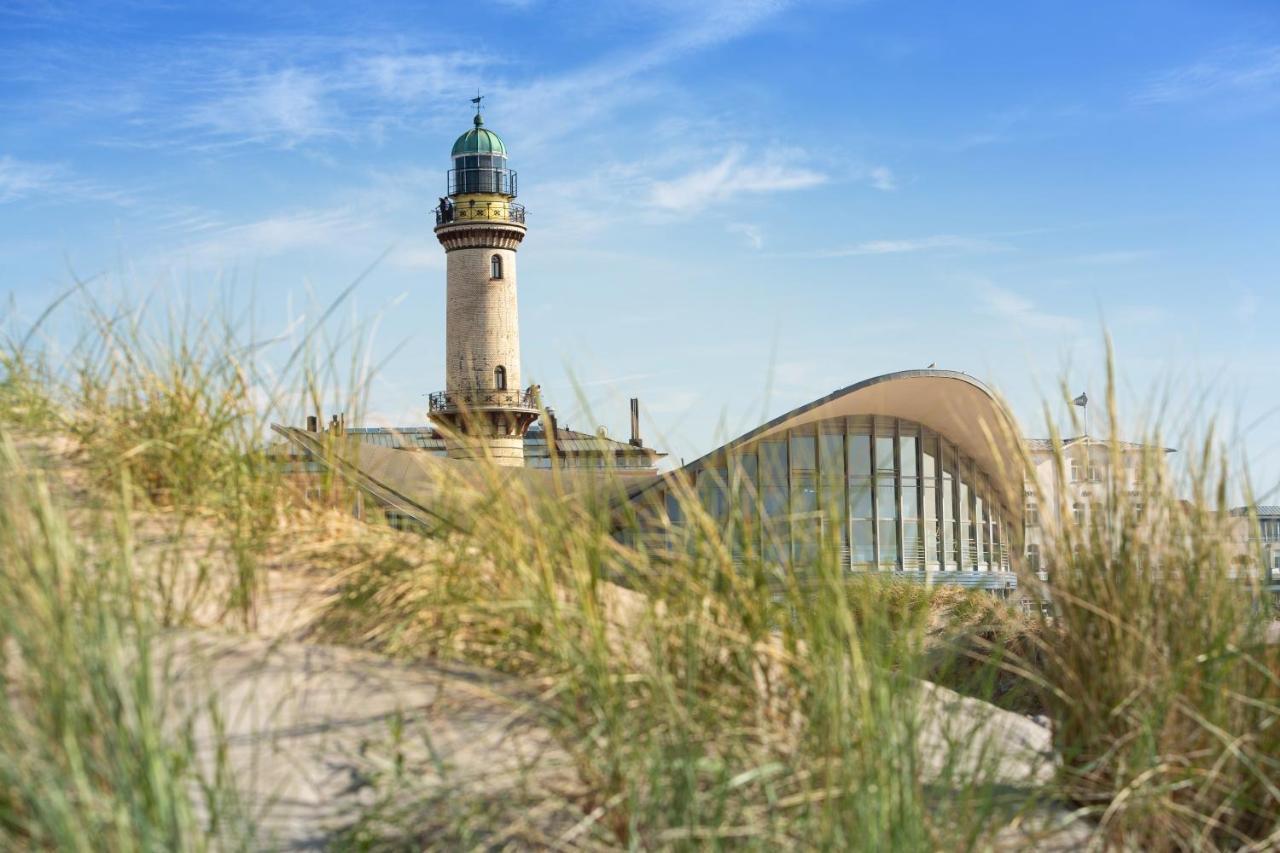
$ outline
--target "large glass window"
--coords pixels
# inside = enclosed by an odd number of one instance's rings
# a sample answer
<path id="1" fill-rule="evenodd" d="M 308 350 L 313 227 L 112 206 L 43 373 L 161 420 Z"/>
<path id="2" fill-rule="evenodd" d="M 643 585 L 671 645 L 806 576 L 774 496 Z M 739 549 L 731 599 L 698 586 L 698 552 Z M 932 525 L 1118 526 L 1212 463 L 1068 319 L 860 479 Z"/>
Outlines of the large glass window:
<path id="1" fill-rule="evenodd" d="M 894 449 L 894 438 L 891 432 L 893 428 L 892 423 L 884 424 L 881 418 L 877 426 L 877 434 L 875 438 L 875 466 L 877 474 L 892 477 L 895 472 Z M 882 434 L 885 430 L 890 431 L 888 435 Z"/>
<path id="2" fill-rule="evenodd" d="M 974 543 L 975 558 L 975 567 L 981 570 L 986 568 L 989 556 L 987 539 L 989 524 L 989 517 L 985 497 L 980 490 L 975 489 L 974 525 L 975 531 Z"/>
<path id="3" fill-rule="evenodd" d="M 942 492 L 943 514 L 943 558 L 946 568 L 956 569 L 959 565 L 959 539 L 957 532 L 959 522 L 957 512 L 958 479 L 954 449 L 950 444 L 945 444 Z"/>
<path id="4" fill-rule="evenodd" d="M 875 461 L 876 545 L 880 569 L 897 569 L 899 558 L 898 528 L 900 516 L 896 478 L 895 425 L 892 419 L 876 418 L 875 423 L 874 447 Z"/>
<path id="5" fill-rule="evenodd" d="M 740 559 L 749 554 L 754 555 L 759 553 L 759 523 L 758 510 L 759 498 L 757 456 L 754 447 L 731 455 L 729 463 L 730 481 L 730 496 L 734 503 L 731 512 L 733 527 L 730 537 L 734 556 Z"/>
<path id="6" fill-rule="evenodd" d="M 790 437 L 791 507 L 791 530 L 793 559 L 797 566 L 807 568 L 816 561 L 821 526 L 819 518 L 817 466 L 817 438 L 815 434 L 793 431 Z"/>
<path id="7" fill-rule="evenodd" d="M 811 566 L 823 546 L 839 554 L 842 564 L 857 570 L 1007 570 L 1011 534 L 1002 505 L 996 501 L 992 483 L 975 464 L 937 434 L 913 422 L 868 416 L 818 422 L 771 436 L 731 455 L 726 463 L 711 463 L 697 481 L 698 495 L 712 517 L 724 520 L 736 558 L 757 550 L 769 565 Z"/>
<path id="8" fill-rule="evenodd" d="M 899 436 L 900 507 L 902 523 L 902 567 L 907 570 L 918 570 L 923 568 L 924 558 L 920 519 L 920 486 L 918 453 L 919 449 L 918 427 L 914 424 L 899 423 Z"/>
<path id="9" fill-rule="evenodd" d="M 960 469 L 957 535 L 958 540 L 961 544 L 961 557 L 959 565 L 962 570 L 971 570 L 975 569 L 975 538 L 976 532 L 972 524 L 973 498 L 971 491 L 971 473 L 967 464 Z"/>
<path id="10" fill-rule="evenodd" d="M 898 520 L 897 503 L 893 481 L 886 483 L 878 479 L 876 488 L 877 508 L 877 543 L 880 568 L 896 568 L 898 557 L 897 526 Z"/>
<path id="11" fill-rule="evenodd" d="M 866 569 L 874 565 L 876 559 L 874 541 L 874 517 L 872 493 L 872 466 L 870 424 L 857 420 L 851 420 L 849 426 L 851 433 L 847 439 L 850 513 L 851 521 L 851 560 L 854 567 Z"/>
<path id="12" fill-rule="evenodd" d="M 763 558 L 768 564 L 779 565 L 789 562 L 789 538 L 788 517 L 790 513 L 788 491 L 787 443 L 785 439 L 768 439 L 760 442 L 759 446 L 763 547 Z"/>
<path id="13" fill-rule="evenodd" d="M 705 468 L 698 476 L 697 484 L 699 499 L 703 506 L 711 517 L 722 522 L 727 518 L 729 509 L 726 495 L 727 473 L 726 468 Z"/>
<path id="14" fill-rule="evenodd" d="M 996 512 L 992 505 L 991 518 L 991 532 L 990 545 L 992 553 L 990 560 L 992 571 L 1003 569 L 1007 566 L 1007 545 L 1004 534 L 1000 513 Z"/>
<path id="15" fill-rule="evenodd" d="M 848 542 L 849 529 L 847 504 L 847 489 L 844 422 L 840 420 L 823 424 L 818 434 L 818 454 L 823 543 L 824 547 L 835 549 L 843 565 L 847 566 L 849 561 Z"/>
<path id="16" fill-rule="evenodd" d="M 935 569 L 939 566 L 939 550 L 940 532 L 937 509 L 938 493 L 938 477 L 940 470 L 938 462 L 938 437 L 926 430 L 922 440 L 922 453 L 923 517 L 922 530 L 924 538 L 924 551 L 926 568 Z"/>
<path id="17" fill-rule="evenodd" d="M 665 495 L 665 505 L 668 518 L 671 525 L 682 525 L 684 522 L 684 512 L 679 497 L 674 489 L 668 489 Z"/>
<path id="18" fill-rule="evenodd" d="M 917 455 L 917 444 L 918 440 L 917 429 L 914 425 L 902 424 L 901 429 L 900 440 L 901 474 L 904 478 L 918 476 Z"/>

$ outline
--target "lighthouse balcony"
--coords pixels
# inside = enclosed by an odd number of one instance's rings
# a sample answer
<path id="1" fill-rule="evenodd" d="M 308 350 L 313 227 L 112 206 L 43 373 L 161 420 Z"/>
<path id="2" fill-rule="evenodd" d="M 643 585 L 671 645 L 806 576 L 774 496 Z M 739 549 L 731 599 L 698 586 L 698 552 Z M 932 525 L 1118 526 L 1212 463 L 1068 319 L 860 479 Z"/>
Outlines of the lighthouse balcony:
<path id="1" fill-rule="evenodd" d="M 436 226 L 457 223 L 486 222 L 504 222 L 521 224 L 525 223 L 525 209 L 522 205 L 504 201 L 487 201 L 471 199 L 457 202 L 446 200 L 435 209 Z"/>
<path id="2" fill-rule="evenodd" d="M 534 392 L 532 388 L 523 390 L 471 389 L 435 392 L 429 395 L 429 413 L 450 413 L 464 411 L 507 410 L 517 410 L 538 411 L 538 402 Z"/>

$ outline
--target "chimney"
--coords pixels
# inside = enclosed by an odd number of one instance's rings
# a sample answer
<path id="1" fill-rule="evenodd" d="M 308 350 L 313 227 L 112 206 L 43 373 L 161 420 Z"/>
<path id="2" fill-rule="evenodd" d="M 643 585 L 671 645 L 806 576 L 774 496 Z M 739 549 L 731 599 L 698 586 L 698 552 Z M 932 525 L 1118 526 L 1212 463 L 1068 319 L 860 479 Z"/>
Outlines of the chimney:
<path id="1" fill-rule="evenodd" d="M 318 417 L 315 415 L 308 415 L 306 422 L 306 431 L 313 433 L 318 432 L 319 428 L 318 425 Z"/>
<path id="2" fill-rule="evenodd" d="M 556 415 L 554 409 L 548 407 L 546 410 L 546 433 L 548 449 L 548 456 L 554 458 L 557 454 L 557 438 L 558 424 Z"/>
<path id="3" fill-rule="evenodd" d="M 630 398 L 630 405 L 631 427 L 631 437 L 629 442 L 632 446 L 639 447 L 643 447 L 643 443 L 640 437 L 639 430 L 639 402 L 638 398 Z"/>

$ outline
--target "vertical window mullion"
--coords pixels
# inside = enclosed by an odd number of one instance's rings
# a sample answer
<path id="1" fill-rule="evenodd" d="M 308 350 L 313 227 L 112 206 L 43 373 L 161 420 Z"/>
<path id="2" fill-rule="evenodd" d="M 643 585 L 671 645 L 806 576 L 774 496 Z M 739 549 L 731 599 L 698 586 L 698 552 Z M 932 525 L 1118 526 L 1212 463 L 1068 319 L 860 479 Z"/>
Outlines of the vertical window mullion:
<path id="1" fill-rule="evenodd" d="M 878 570 L 881 564 L 881 546 L 880 525 L 881 513 L 879 505 L 879 477 L 877 467 L 877 452 L 876 447 L 878 423 L 879 419 L 873 416 L 870 420 L 869 431 L 870 475 L 869 486 L 870 490 L 872 523 L 871 522 L 873 561 L 874 570 Z"/>
<path id="2" fill-rule="evenodd" d="M 897 540 L 896 569 L 901 572 L 904 568 L 905 554 L 904 520 L 902 510 L 902 485 L 901 442 L 901 421 L 895 417 L 893 421 L 893 452 L 894 464 L 893 478 L 894 482 L 895 516 L 894 530 Z"/>

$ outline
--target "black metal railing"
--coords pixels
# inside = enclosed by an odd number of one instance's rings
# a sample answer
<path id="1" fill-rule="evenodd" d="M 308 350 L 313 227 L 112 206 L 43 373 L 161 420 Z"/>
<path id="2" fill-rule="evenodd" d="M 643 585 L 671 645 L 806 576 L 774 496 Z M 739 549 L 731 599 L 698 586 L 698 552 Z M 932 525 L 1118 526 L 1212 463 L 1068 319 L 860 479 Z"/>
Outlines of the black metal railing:
<path id="1" fill-rule="evenodd" d="M 532 388 L 523 390 L 478 389 L 470 390 L 433 392 L 429 396 L 429 411 L 433 413 L 483 409 L 502 408 L 537 409 L 538 405 L 535 392 Z"/>
<path id="2" fill-rule="evenodd" d="M 513 222 L 523 224 L 525 220 L 525 208 L 519 204 L 502 201 L 484 201 L 470 200 L 458 203 L 447 199 L 435 208 L 436 225 L 459 222 L 486 221 Z"/>
<path id="3" fill-rule="evenodd" d="M 448 173 L 448 191 L 450 195 L 465 193 L 495 193 L 513 197 L 517 195 L 518 177 L 516 171 L 503 168 L 465 168 L 461 169 L 450 169 Z"/>

